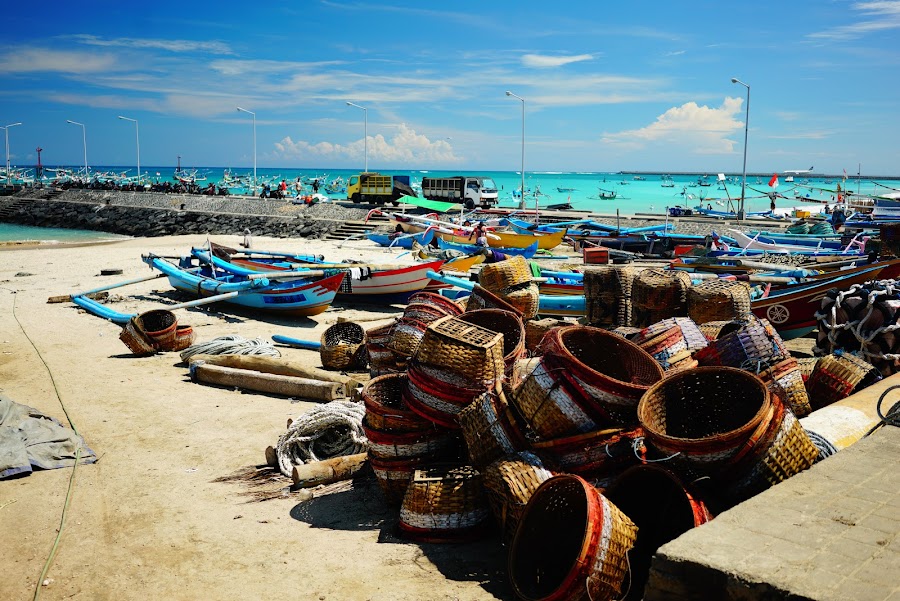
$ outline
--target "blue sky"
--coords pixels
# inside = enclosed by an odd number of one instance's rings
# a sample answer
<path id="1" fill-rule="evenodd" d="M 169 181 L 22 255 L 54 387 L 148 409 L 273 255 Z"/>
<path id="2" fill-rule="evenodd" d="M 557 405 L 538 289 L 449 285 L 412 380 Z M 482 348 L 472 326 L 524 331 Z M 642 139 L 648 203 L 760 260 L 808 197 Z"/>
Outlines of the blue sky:
<path id="1" fill-rule="evenodd" d="M 733 76 L 751 85 L 748 172 L 814 168 L 819 172 L 855 174 L 860 163 L 864 174 L 900 175 L 900 46 L 900 1 L 640 1 L 624 3 L 573 2 L 361 2 L 327 0 L 303 2 L 75 2 L 11 3 L 4 7 L 4 34 L 0 42 L 0 125 L 23 122 L 9 131 L 12 164 L 35 164 L 35 147 L 42 146 L 45 164 L 82 164 L 82 131 L 65 120 L 85 123 L 89 165 L 135 164 L 134 124 L 116 118 L 121 115 L 139 120 L 142 165 L 173 165 L 180 154 L 184 166 L 251 167 L 253 162 L 252 116 L 236 111 L 238 105 L 256 113 L 258 166 L 287 168 L 361 168 L 363 163 L 363 111 L 345 104 L 349 101 L 367 107 L 370 169 L 519 170 L 521 159 L 521 101 L 504 94 L 508 90 L 525 99 L 526 171 L 742 171 L 746 87 L 730 83 Z"/>

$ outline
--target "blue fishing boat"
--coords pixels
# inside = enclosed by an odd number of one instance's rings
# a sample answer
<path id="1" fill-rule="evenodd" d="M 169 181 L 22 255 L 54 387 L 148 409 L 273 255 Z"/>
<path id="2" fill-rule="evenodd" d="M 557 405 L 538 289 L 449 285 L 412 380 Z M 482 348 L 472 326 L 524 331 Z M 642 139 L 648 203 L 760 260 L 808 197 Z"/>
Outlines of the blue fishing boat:
<path id="1" fill-rule="evenodd" d="M 411 249 L 414 241 L 423 246 L 426 246 L 432 242 L 435 233 L 435 229 L 429 229 L 425 231 L 413 234 L 405 234 L 398 236 L 393 236 L 389 234 L 373 233 L 365 234 L 368 239 L 383 247 L 394 247 L 398 248 Z"/>
<path id="2" fill-rule="evenodd" d="M 482 252 L 484 249 L 495 251 L 502 254 L 509 255 L 520 255 L 527 259 L 533 258 L 538 249 L 538 242 L 534 242 L 529 246 L 525 248 L 510 248 L 484 247 L 472 244 L 464 244 L 446 241 L 438 237 L 438 244 L 440 249 L 445 250 L 455 250 L 469 255 Z"/>

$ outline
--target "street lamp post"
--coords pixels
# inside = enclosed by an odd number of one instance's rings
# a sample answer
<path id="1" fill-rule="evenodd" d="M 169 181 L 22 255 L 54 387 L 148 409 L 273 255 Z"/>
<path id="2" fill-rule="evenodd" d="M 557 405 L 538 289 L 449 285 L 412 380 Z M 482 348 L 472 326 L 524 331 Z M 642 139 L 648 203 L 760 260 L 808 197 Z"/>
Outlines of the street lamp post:
<path id="1" fill-rule="evenodd" d="M 138 120 L 131 118 L 122 116 L 118 116 L 118 119 L 127 121 L 135 123 L 136 133 L 137 162 L 137 173 L 138 183 L 142 182 L 141 181 L 140 156 L 139 131 L 139 127 Z"/>
<path id="2" fill-rule="evenodd" d="M 743 160 L 743 172 L 740 204 L 738 214 L 738 219 L 742 221 L 745 217 L 745 199 L 747 164 L 747 147 L 749 120 L 750 89 L 749 85 L 736 78 L 732 78 L 731 81 L 734 84 L 739 84 L 745 86 L 747 91 L 745 121 L 745 134 Z"/>
<path id="3" fill-rule="evenodd" d="M 346 104 L 360 109 L 364 111 L 364 172 L 368 172 L 367 154 L 367 142 L 368 138 L 367 131 L 367 108 L 354 103 L 348 101 Z"/>
<path id="4" fill-rule="evenodd" d="M 10 154 L 9 139 L 8 132 L 9 128 L 17 126 L 22 125 L 21 121 L 1 127 L 5 132 L 5 141 L 6 163 L 6 185 L 9 186 L 10 182 Z"/>
<path id="5" fill-rule="evenodd" d="M 510 91 L 506 91 L 506 96 L 513 97 L 520 100 L 522 104 L 522 126 L 521 149 L 521 192 L 520 209 L 525 209 L 525 171 L 524 167 L 525 155 L 525 99 L 515 94 Z M 537 219 L 537 214 L 534 218 Z M 537 195 L 536 197 L 536 204 L 537 202 Z"/>
<path id="6" fill-rule="evenodd" d="M 250 111 L 241 107 L 237 107 L 237 111 L 247 113 L 251 115 L 253 120 L 253 175 L 253 194 L 255 197 L 257 186 L 257 155 L 256 132 L 256 116 L 255 112 Z"/>
<path id="7" fill-rule="evenodd" d="M 86 129 L 84 124 L 70 120 L 67 120 L 67 123 L 77 125 L 81 127 L 83 132 L 83 142 L 84 160 L 85 180 L 89 179 L 88 178 L 88 166 L 86 144 Z"/>

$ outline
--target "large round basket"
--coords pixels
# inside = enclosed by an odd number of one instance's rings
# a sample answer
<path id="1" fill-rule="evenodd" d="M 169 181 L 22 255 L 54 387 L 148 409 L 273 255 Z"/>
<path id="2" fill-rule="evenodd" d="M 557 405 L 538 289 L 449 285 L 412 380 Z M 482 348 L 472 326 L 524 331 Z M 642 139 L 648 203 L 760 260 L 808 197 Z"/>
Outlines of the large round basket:
<path id="1" fill-rule="evenodd" d="M 403 500 L 410 481 L 415 470 L 431 461 L 427 458 L 381 459 L 369 456 L 369 461 L 381 489 L 388 503 L 394 505 L 399 505 Z"/>
<path id="2" fill-rule="evenodd" d="M 521 318 L 515 313 L 498 309 L 484 309 L 466 312 L 458 317 L 462 320 L 477 325 L 488 330 L 503 334 L 503 348 L 505 372 L 509 376 L 516 361 L 525 355 L 525 327 Z"/>
<path id="3" fill-rule="evenodd" d="M 419 416 L 408 407 L 403 398 L 403 393 L 407 386 L 407 375 L 397 373 L 384 375 L 371 379 L 363 388 L 361 394 L 366 410 L 366 419 L 370 427 L 383 431 L 389 431 L 401 433 L 408 432 L 418 432 L 431 429 L 433 424 Z"/>
<path id="4" fill-rule="evenodd" d="M 557 472 L 574 473 L 594 480 L 607 480 L 624 469 L 641 461 L 634 449 L 635 441 L 644 434 L 642 429 L 638 427 L 627 430 L 623 429 L 608 429 L 557 439 L 536 441 L 532 443 L 532 449 L 544 462 L 550 468 Z"/>
<path id="5" fill-rule="evenodd" d="M 177 329 L 177 318 L 173 312 L 166 310 L 159 309 L 145 312 L 139 315 L 137 319 L 143 331 L 151 340 L 156 348 L 170 348 L 174 345 Z"/>
<path id="6" fill-rule="evenodd" d="M 635 344 L 621 337 L 601 329 L 585 326 L 570 326 L 550 331 L 542 341 L 540 350 L 551 367 L 561 367 L 575 381 L 587 400 L 603 408 L 603 412 L 611 416 L 615 424 L 628 427 L 637 423 L 635 409 L 641 397 L 648 388 L 663 377 L 663 369 L 652 356 Z"/>
<path id="7" fill-rule="evenodd" d="M 662 380 L 649 389 L 642 398 L 638 407 L 638 417 L 645 432 L 645 442 L 662 458 L 666 458 L 688 474 L 717 475 L 738 453 L 749 440 L 771 407 L 770 394 L 765 384 L 755 375 L 739 369 L 727 367 L 700 367 L 692 370 L 680 371 Z"/>
<path id="8" fill-rule="evenodd" d="M 712 520 L 712 515 L 704 502 L 688 490 L 678 476 L 666 468 L 651 464 L 632 466 L 616 477 L 603 494 L 634 522 L 638 529 L 636 542 L 629 555 L 630 579 L 630 590 L 639 593 L 645 589 L 652 558 L 658 548 L 689 530 Z"/>
<path id="9" fill-rule="evenodd" d="M 687 306 L 686 297 L 687 291 L 691 286 L 691 280 L 689 274 L 679 271 L 667 271 L 656 269 L 647 269 L 642 271 L 635 277 L 632 289 L 632 310 L 633 326 L 646 326 L 667 318 L 681 316 L 687 316 Z"/>
<path id="10" fill-rule="evenodd" d="M 480 468 L 500 457 L 525 449 L 527 445 L 522 430 L 522 426 L 518 422 L 513 411 L 508 405 L 504 392 L 491 390 L 482 394 L 460 412 L 458 418 L 470 460 L 473 465 Z"/>
<path id="11" fill-rule="evenodd" d="M 514 591 L 519 598 L 529 601 L 583 599 L 616 599 L 621 592 L 628 565 L 627 554 L 635 543 L 637 529 L 630 519 L 586 481 L 576 475 L 560 475 L 545 481 L 531 496 L 517 529 L 510 551 L 508 570 Z"/>
<path id="12" fill-rule="evenodd" d="M 439 294 L 429 292 L 419 291 L 410 296 L 407 305 L 407 309 L 419 305 L 427 305 L 436 309 L 446 315 L 458 315 L 462 313 L 461 307 L 453 301 Z"/>
<path id="13" fill-rule="evenodd" d="M 527 260 L 522 255 L 515 255 L 501 261 L 484 265 L 478 275 L 480 285 L 494 292 L 531 282 L 533 278 L 531 268 Z"/>
<path id="14" fill-rule="evenodd" d="M 410 482 L 401 506 L 399 528 L 405 538 L 421 542 L 460 542 L 479 538 L 485 534 L 490 513 L 484 492 L 480 473 L 470 466 L 436 467 L 417 469 Z"/>
<path id="15" fill-rule="evenodd" d="M 698 323 L 738 319 L 746 319 L 750 314 L 751 305 L 749 288 L 747 284 L 743 282 L 716 279 L 707 281 L 687 289 L 687 306 L 688 316 Z"/>
<path id="16" fill-rule="evenodd" d="M 602 265 L 586 267 L 584 273 L 584 286 L 586 305 L 586 317 L 589 324 L 595 326 L 616 327 L 632 325 L 632 290 L 636 271 L 633 267 L 613 266 Z"/>
<path id="17" fill-rule="evenodd" d="M 490 507 L 502 530 L 504 542 L 511 542 L 520 519 L 529 500 L 536 489 L 553 475 L 542 463 L 540 458 L 532 452 L 524 451 L 500 458 L 486 467 L 483 472 L 483 479 Z"/>
<path id="18" fill-rule="evenodd" d="M 321 336 L 320 357 L 323 365 L 326 369 L 337 370 L 355 369 L 365 367 L 367 360 L 365 348 L 366 338 L 366 333 L 363 327 L 353 322 L 340 322 L 332 325 L 325 330 Z"/>

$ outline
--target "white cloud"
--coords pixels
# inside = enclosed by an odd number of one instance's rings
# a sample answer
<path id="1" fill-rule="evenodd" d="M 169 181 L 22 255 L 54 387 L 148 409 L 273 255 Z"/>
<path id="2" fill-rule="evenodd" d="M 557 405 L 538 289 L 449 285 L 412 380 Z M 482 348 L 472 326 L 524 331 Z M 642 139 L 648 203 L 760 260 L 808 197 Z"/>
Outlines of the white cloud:
<path id="1" fill-rule="evenodd" d="M 160 49 L 176 53 L 189 52 L 204 52 L 214 54 L 234 54 L 228 45 L 220 41 L 174 40 L 139 38 L 118 38 L 106 39 L 87 34 L 78 34 L 71 36 L 83 44 L 106 47 L 122 47 L 142 49 Z"/>
<path id="2" fill-rule="evenodd" d="M 808 34 L 808 38 L 819 40 L 846 40 L 858 38 L 867 34 L 900 28 L 900 0 L 878 0 L 869 2 L 860 2 L 853 4 L 852 8 L 870 19 L 835 27 L 824 31 Z"/>
<path id="3" fill-rule="evenodd" d="M 110 54 L 98 54 L 86 52 L 68 51 L 60 51 L 37 48 L 27 48 L 0 55 L 0 73 L 54 72 L 67 74 L 85 74 L 107 72 L 116 67 L 116 57 Z"/>
<path id="4" fill-rule="evenodd" d="M 690 147 L 698 154 L 727 153 L 733 152 L 735 142 L 726 136 L 743 128 L 743 123 L 736 118 L 741 112 L 744 99 L 726 97 L 721 107 L 715 108 L 700 106 L 693 102 L 670 108 L 652 123 L 642 128 L 604 135 L 602 142 L 634 148 L 644 148 L 650 143 L 675 143 L 682 147 Z"/>
<path id="5" fill-rule="evenodd" d="M 569 56 L 553 56 L 533 54 L 527 54 L 522 57 L 522 64 L 527 67 L 538 68 L 553 68 L 563 66 L 567 64 L 590 60 L 594 59 L 591 54 L 585 54 Z"/>
<path id="6" fill-rule="evenodd" d="M 427 164 L 457 164 L 462 160 L 454 154 L 452 146 L 445 140 L 432 141 L 427 137 L 417 133 L 405 124 L 399 124 L 397 133 L 387 140 L 382 134 L 369 137 L 368 150 L 369 159 L 379 161 L 386 164 L 402 164 L 406 165 Z M 361 139 L 346 145 L 323 142 L 314 144 L 304 141 L 294 141 L 288 136 L 275 144 L 275 152 L 272 158 L 297 160 L 306 159 L 329 159 L 333 160 L 356 159 L 362 161 L 365 151 L 365 141 Z"/>

